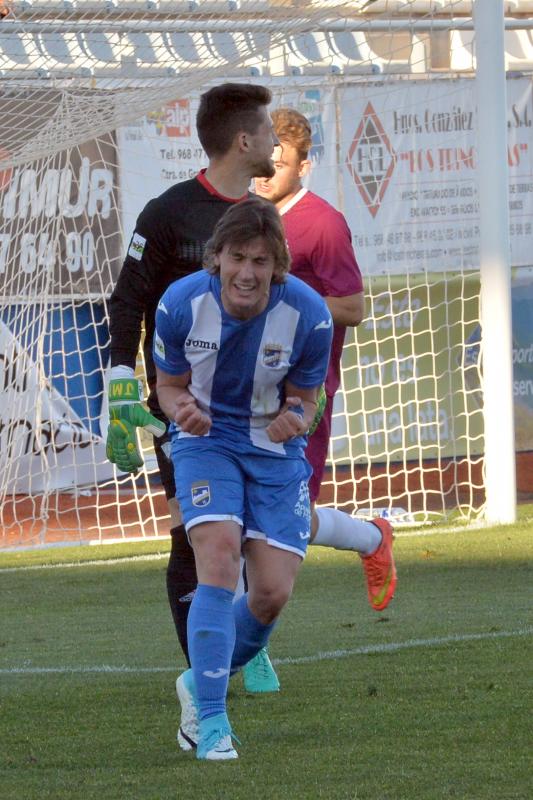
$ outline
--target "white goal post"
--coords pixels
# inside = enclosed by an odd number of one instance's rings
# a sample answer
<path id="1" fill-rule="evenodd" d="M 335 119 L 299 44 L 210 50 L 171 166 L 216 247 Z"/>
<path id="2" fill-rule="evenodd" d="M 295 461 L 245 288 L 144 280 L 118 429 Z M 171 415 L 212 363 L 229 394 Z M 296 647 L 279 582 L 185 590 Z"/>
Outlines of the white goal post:
<path id="1" fill-rule="evenodd" d="M 532 242 L 533 232 L 533 2 L 476 0 L 501 26 L 500 95 L 491 97 L 501 127 L 491 123 L 489 138 L 478 96 L 483 61 L 473 3 L 462 0 L 197 0 L 110 2 L 34 0 L 10 3 L 0 24 L 0 548 L 166 536 L 170 524 L 149 439 L 142 439 L 146 465 L 135 478 L 118 473 L 105 459 L 107 416 L 105 389 L 109 347 L 106 303 L 118 274 L 137 214 L 149 199 L 206 164 L 193 124 L 199 96 L 207 86 L 226 80 L 263 83 L 273 91 L 273 105 L 292 105 L 308 116 L 314 128 L 310 188 L 341 209 L 349 222 L 367 293 L 367 317 L 357 330 L 346 333 L 341 390 L 336 397 L 329 463 L 320 501 L 365 516 L 388 514 L 397 524 L 449 519 L 511 521 L 516 511 L 515 454 L 526 465 L 533 449 L 533 347 L 528 314 L 533 313 Z M 499 255 L 496 305 L 484 275 L 483 257 L 496 243 Z M 497 356 L 488 334 L 491 318 L 496 330 Z M 498 186 L 498 204 L 486 209 Z M 519 476 L 519 489 L 530 484 Z"/>

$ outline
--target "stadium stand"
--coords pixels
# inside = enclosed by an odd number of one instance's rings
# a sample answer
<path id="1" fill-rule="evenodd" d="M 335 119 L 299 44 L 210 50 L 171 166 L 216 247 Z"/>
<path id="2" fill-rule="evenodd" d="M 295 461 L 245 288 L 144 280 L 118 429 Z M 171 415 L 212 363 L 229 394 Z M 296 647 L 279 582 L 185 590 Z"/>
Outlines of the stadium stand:
<path id="1" fill-rule="evenodd" d="M 247 29 L 242 11 L 246 7 L 237 0 L 133 0 L 124 2 L 85 0 L 26 0 L 9 3 L 12 12 L 0 34 L 0 70 L 14 78 L 50 77 L 140 78 L 193 73 L 206 59 L 217 65 L 240 63 L 231 74 L 254 77 L 268 75 L 416 74 L 433 70 L 470 71 L 474 68 L 475 44 L 473 30 L 426 31 L 417 36 L 416 31 L 355 29 L 351 23 L 344 30 L 323 24 L 317 31 L 305 30 L 286 37 L 285 43 L 271 47 L 269 30 Z M 472 16 L 473 0 L 370 0 L 364 5 L 353 0 L 353 16 L 345 17 L 348 24 L 363 18 L 370 27 L 372 22 L 406 18 L 423 20 L 428 14 L 433 19 Z M 506 30 L 506 70 L 530 70 L 533 66 L 533 40 L 530 30 Z M 214 12 L 220 25 L 215 30 L 183 29 L 178 21 L 185 11 L 199 21 Z M 10 22 L 29 20 L 65 21 L 65 28 L 20 32 Z M 143 28 L 137 18 L 122 30 L 107 28 L 117 14 L 129 10 L 156 26 Z M 519 16 L 533 12 L 533 0 L 505 0 L 505 14 Z M 288 5 L 288 0 L 263 0 L 253 3 L 253 17 L 262 11 Z M 90 30 L 83 31 L 83 23 L 91 24 Z M 251 56 L 243 61 L 242 52 L 249 52 Z M 317 0 L 317 8 L 325 4 Z M 165 24 L 157 25 L 164 18 Z"/>

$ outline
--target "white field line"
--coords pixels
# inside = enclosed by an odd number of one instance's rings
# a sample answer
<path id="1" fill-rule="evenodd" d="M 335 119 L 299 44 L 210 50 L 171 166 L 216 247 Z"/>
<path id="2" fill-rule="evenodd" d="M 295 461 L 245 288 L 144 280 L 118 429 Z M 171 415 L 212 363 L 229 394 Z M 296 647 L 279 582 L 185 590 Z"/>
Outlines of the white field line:
<path id="1" fill-rule="evenodd" d="M 113 566 L 119 564 L 146 561 L 155 561 L 164 559 L 168 560 L 170 550 L 162 553 L 149 554 L 134 556 L 119 557 L 99 560 L 97 559 L 75 562 L 70 562 L 51 564 L 34 565 L 0 568 L 0 574 L 6 573 L 26 571 L 71 568 L 90 566 Z"/>
<path id="2" fill-rule="evenodd" d="M 403 650 L 418 648 L 427 648 L 478 641 L 515 637 L 528 636 L 533 635 L 533 627 L 528 627 L 510 631 L 496 631 L 468 634 L 453 634 L 448 636 L 422 639 L 411 639 L 406 641 L 362 646 L 358 648 L 320 652 L 314 655 L 292 658 L 292 657 L 272 659 L 273 665 L 298 665 L 338 659 L 352 656 L 394 653 Z M 0 675 L 89 674 L 111 674 L 176 673 L 183 671 L 175 666 L 149 667 L 135 667 L 124 665 L 114 665 L 81 666 L 33 667 L 29 665 L 9 668 L 0 668 Z"/>
<path id="3" fill-rule="evenodd" d="M 0 574 L 24 571 L 58 569 L 91 566 L 112 566 L 117 564 L 168 559 L 170 550 L 159 553 L 99 559 L 50 564 L 42 564 L 0 568 Z M 417 537 L 463 533 L 478 533 L 488 530 L 481 526 L 471 526 L 467 528 L 458 527 L 454 528 L 432 529 L 427 531 L 417 530 L 402 532 L 395 531 L 395 537 L 400 538 Z M 101 543 L 93 542 L 102 545 L 108 544 L 107 542 Z M 129 544 L 122 539 L 121 544 Z M 2 550 L 0 548 L 0 560 L 2 555 Z M 5 552 L 15 552 L 6 550 Z"/>

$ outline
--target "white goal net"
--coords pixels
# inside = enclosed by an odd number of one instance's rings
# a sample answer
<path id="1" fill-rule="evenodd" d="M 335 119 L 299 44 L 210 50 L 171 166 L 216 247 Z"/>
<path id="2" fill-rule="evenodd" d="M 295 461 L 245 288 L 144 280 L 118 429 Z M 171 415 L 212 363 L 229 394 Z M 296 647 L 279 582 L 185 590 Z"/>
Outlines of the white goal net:
<path id="1" fill-rule="evenodd" d="M 107 412 L 105 389 L 110 347 L 106 305 L 138 214 L 147 201 L 176 182 L 194 175 L 206 162 L 193 125 L 199 96 L 208 86 L 227 80 L 261 83 L 273 90 L 273 105 L 292 105 L 307 115 L 313 126 L 312 168 L 308 186 L 344 212 L 350 226 L 367 293 L 367 317 L 357 330 L 348 330 L 344 352 L 342 386 L 336 398 L 330 456 L 320 501 L 360 515 L 388 514 L 398 522 L 428 521 L 458 515 L 471 520 L 483 511 L 483 401 L 480 384 L 479 244 L 475 101 L 473 91 L 475 52 L 471 3 L 463 0 L 350 0 L 176 0 L 109 2 L 37 0 L 5 3 L 0 29 L 0 548 L 166 535 L 170 524 L 150 441 L 142 439 L 146 466 L 134 477 L 118 473 L 105 459 Z M 517 452 L 533 451 L 533 377 L 531 245 L 533 231 L 532 96 L 533 38 L 526 26 L 506 33 L 506 65 L 508 69 L 510 197 L 516 394 Z M 533 4 L 510 1 L 504 7 L 516 20 L 533 11 Z"/>

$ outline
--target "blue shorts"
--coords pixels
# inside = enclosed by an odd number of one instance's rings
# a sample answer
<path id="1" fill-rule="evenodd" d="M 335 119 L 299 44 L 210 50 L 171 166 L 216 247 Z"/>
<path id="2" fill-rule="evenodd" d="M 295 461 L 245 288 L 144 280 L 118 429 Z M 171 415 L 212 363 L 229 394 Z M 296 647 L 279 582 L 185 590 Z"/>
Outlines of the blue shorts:
<path id="1" fill-rule="evenodd" d="M 189 437 L 179 439 L 174 435 L 172 446 L 172 458 L 175 474 L 176 492 L 187 532 L 195 525 L 211 521 L 232 520 L 242 526 L 244 538 L 260 539 L 275 547 L 296 553 L 303 558 L 309 541 L 311 516 L 308 483 L 312 469 L 304 457 L 281 457 L 241 441 L 234 443 L 212 437 Z"/>

